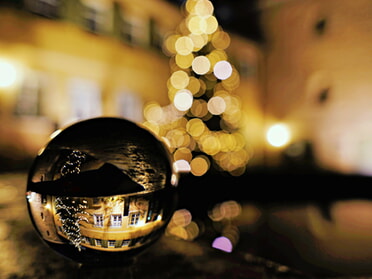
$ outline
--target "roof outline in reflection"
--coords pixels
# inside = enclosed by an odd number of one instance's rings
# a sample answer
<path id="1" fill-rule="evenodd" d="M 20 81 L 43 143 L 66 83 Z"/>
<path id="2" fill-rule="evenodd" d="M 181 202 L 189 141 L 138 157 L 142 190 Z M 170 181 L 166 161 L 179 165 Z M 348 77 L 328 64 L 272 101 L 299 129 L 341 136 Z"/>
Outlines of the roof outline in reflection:
<path id="1" fill-rule="evenodd" d="M 60 196 L 73 196 L 80 197 L 84 196 L 88 197 L 116 195 L 136 193 L 147 191 L 144 187 L 135 182 L 118 168 L 113 165 L 107 163 L 96 170 L 92 170 L 84 171 L 78 174 L 71 174 L 52 181 L 33 182 L 30 185 L 29 189 L 38 193 Z M 111 187 L 104 187 L 108 185 Z"/>

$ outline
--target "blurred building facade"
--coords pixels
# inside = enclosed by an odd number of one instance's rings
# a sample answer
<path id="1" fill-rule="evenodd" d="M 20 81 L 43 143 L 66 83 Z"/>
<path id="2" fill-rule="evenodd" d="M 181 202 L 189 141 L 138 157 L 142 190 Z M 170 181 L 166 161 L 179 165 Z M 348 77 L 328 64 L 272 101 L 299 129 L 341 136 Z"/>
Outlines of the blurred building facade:
<path id="1" fill-rule="evenodd" d="M 266 38 L 265 63 L 266 118 L 268 124 L 280 122 L 286 125 L 291 134 L 289 155 L 294 158 L 304 154 L 306 144 L 311 145 L 312 155 L 318 166 L 344 173 L 372 174 L 372 154 L 371 111 L 370 107 L 372 86 L 371 79 L 372 60 L 369 53 L 372 43 L 371 29 L 372 25 L 371 15 L 372 5 L 370 1 L 360 0 L 351 2 L 346 0 L 312 1 L 268 1 L 262 0 L 262 28 Z"/>
<path id="2" fill-rule="evenodd" d="M 119 116 L 138 122 L 143 122 L 143 109 L 146 102 L 155 101 L 163 105 L 167 105 L 167 81 L 170 75 L 169 59 L 163 46 L 166 37 L 173 32 L 182 19 L 182 10 L 165 1 L 160 0 L 136 1 L 74 1 L 70 0 L 58 1 L 26 0 L 11 2 L 0 6 L 0 116 L 2 124 L 0 128 L 0 156 L 3 168 L 17 167 L 23 159 L 35 156 L 38 149 L 48 141 L 48 136 L 56 129 L 82 119 L 99 116 Z M 243 106 L 242 110 L 246 115 L 246 140 L 253 146 L 262 144 L 261 133 L 257 132 L 261 127 L 262 113 L 259 89 L 259 52 L 253 43 L 234 35 L 229 50 L 241 73 L 240 85 L 236 92 L 242 100 Z"/>

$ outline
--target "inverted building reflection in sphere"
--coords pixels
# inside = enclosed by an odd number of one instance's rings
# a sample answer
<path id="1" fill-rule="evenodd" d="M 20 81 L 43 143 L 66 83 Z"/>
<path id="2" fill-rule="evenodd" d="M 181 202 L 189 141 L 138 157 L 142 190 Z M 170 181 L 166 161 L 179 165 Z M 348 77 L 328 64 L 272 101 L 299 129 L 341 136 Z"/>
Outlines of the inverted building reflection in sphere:
<path id="1" fill-rule="evenodd" d="M 129 262 L 142 251 L 156 241 L 162 234 L 174 211 L 176 204 L 177 173 L 173 170 L 171 160 L 167 148 L 152 134 L 138 125 L 123 119 L 115 118 L 94 118 L 77 123 L 63 130 L 49 142 L 36 158 L 28 177 L 27 194 L 27 203 L 31 219 L 36 229 L 44 241 L 52 248 L 61 254 L 80 263 L 113 265 Z"/>

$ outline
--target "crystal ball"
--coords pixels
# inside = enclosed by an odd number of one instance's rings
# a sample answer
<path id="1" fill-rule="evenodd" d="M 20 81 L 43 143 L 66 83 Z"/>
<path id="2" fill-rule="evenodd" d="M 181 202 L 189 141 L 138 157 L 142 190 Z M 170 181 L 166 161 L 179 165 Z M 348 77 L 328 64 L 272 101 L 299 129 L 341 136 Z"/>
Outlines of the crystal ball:
<path id="1" fill-rule="evenodd" d="M 161 237 L 176 207 L 178 174 L 174 171 L 170 154 L 167 148 L 159 139 L 146 129 L 130 121 L 120 118 L 99 117 L 78 122 L 62 130 L 49 141 L 35 159 L 28 175 L 26 198 L 29 214 L 33 224 L 40 237 L 53 249 L 64 256 L 82 264 L 118 265 L 131 262 L 138 255 Z"/>

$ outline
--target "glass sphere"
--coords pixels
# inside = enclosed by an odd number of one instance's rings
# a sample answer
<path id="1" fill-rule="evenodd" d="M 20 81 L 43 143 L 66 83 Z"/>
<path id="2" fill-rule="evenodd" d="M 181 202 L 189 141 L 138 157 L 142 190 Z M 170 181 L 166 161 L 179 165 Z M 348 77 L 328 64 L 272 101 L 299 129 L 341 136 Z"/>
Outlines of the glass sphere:
<path id="1" fill-rule="evenodd" d="M 133 258 L 156 241 L 162 234 L 176 207 L 176 188 L 178 177 L 172 166 L 172 160 L 167 148 L 155 136 L 145 129 L 125 119 L 100 117 L 79 122 L 59 132 L 36 157 L 28 176 L 26 197 L 29 213 L 34 226 L 41 237 L 52 249 L 73 260 L 85 264 L 94 264 L 115 265 L 131 262 Z"/>

